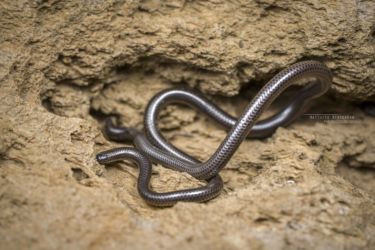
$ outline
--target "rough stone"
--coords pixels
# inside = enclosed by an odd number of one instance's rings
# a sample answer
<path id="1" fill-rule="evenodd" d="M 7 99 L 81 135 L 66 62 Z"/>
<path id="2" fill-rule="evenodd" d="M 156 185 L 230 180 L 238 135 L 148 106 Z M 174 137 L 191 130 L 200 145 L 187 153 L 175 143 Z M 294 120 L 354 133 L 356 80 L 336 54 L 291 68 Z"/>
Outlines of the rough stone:
<path id="1" fill-rule="evenodd" d="M 355 101 L 374 101 L 375 91 L 375 3 L 369 0 L 349 1 L 282 0 L 226 1 L 114 1 L 93 0 L 71 1 L 5 1 L 0 6 L 0 87 L 0 246 L 4 249 L 64 249 L 68 248 L 113 249 L 175 249 L 207 248 L 212 249 L 373 249 L 375 245 L 375 198 L 373 189 L 375 161 L 375 119 L 360 110 Z M 102 166 L 95 161 L 95 153 L 120 145 L 106 140 L 101 133 L 102 119 L 108 116 L 116 116 L 121 124 L 142 128 L 142 115 L 149 99 L 160 90 L 178 86 L 188 86 L 198 89 L 231 114 L 238 116 L 260 86 L 280 70 L 297 61 L 306 59 L 317 59 L 326 63 L 333 70 L 334 82 L 331 93 L 315 102 L 310 112 L 329 112 L 355 115 L 355 120 L 330 121 L 310 120 L 305 116 L 287 128 L 279 128 L 272 137 L 262 140 L 246 140 L 221 174 L 225 182 L 225 189 L 219 197 L 207 203 L 179 203 L 173 207 L 163 209 L 150 207 L 140 198 L 135 187 L 138 174 L 137 168 L 131 161 Z M 197 112 L 186 107 L 170 106 L 161 113 L 160 125 L 166 138 L 190 154 L 202 160 L 207 159 L 225 136 L 225 131 Z M 185 174 L 155 166 L 151 186 L 158 191 L 175 190 L 204 184 Z M 282 102 L 282 98 L 265 115 L 275 111 Z"/>

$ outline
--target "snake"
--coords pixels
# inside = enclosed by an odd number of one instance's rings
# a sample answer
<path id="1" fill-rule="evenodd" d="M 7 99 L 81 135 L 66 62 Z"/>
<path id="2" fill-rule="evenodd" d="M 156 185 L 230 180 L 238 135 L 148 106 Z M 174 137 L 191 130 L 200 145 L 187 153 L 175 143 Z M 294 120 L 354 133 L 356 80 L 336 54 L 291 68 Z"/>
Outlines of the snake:
<path id="1" fill-rule="evenodd" d="M 186 201 L 203 202 L 218 196 L 223 188 L 223 182 L 220 175 L 216 175 L 208 181 L 207 185 L 200 187 L 168 192 L 159 193 L 150 189 L 149 185 L 152 174 L 152 164 L 146 155 L 139 150 L 131 147 L 121 147 L 109 150 L 97 154 L 97 161 L 101 164 L 106 164 L 122 160 L 133 160 L 140 168 L 137 184 L 137 188 L 140 195 L 149 205 L 160 207 L 165 207 L 172 206 L 179 201 Z"/>
<path id="2" fill-rule="evenodd" d="M 140 173 L 138 181 L 138 190 L 143 198 L 150 204 L 160 206 L 173 204 L 179 201 L 205 201 L 218 195 L 223 185 L 219 173 L 227 164 L 240 145 L 247 137 L 254 138 L 263 138 L 269 136 L 280 126 L 286 126 L 299 117 L 313 100 L 321 96 L 329 90 L 332 82 L 332 73 L 326 65 L 317 61 L 303 61 L 294 64 L 278 73 L 264 85 L 238 118 L 232 117 L 207 99 L 192 91 L 181 89 L 170 89 L 157 94 L 149 103 L 146 109 L 144 121 L 145 133 L 131 127 L 117 127 L 111 122 L 106 122 L 105 133 L 109 139 L 120 142 L 127 141 L 132 141 L 136 149 L 120 148 L 110 150 L 97 154 L 97 161 L 102 164 L 128 158 L 136 162 L 140 168 Z M 182 103 L 193 107 L 204 113 L 228 129 L 227 135 L 213 154 L 205 162 L 201 162 L 170 144 L 160 133 L 156 123 L 160 110 L 170 103 Z M 190 189 L 158 194 L 150 193 L 148 174 L 151 168 L 151 162 L 159 163 L 164 166 L 180 172 L 185 172 L 198 179 L 208 181 L 207 185 L 198 190 Z M 299 90 L 279 112 L 267 119 L 256 122 L 264 110 L 268 108 L 277 97 L 289 87 L 301 81 L 309 82 Z"/>

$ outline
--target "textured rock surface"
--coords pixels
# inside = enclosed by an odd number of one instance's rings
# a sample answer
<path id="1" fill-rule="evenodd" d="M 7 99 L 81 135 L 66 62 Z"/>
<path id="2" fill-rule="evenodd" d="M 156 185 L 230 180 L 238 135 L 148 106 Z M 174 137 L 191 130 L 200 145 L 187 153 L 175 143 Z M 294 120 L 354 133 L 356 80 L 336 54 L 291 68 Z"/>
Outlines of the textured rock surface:
<path id="1" fill-rule="evenodd" d="M 225 1 L 106 1 L 99 0 L 71 1 L 6 1 L 0 5 L 0 170 L 0 247 L 6 249 L 108 248 L 113 249 L 175 248 L 252 249 L 312 248 L 325 249 L 375 248 L 374 182 L 375 150 L 375 119 L 365 114 L 354 104 L 342 99 L 374 101 L 375 92 L 375 66 L 374 49 L 375 5 L 373 1 L 293 1 L 289 0 Z M 105 140 L 100 131 L 101 121 L 106 115 L 116 115 L 122 123 L 141 128 L 143 111 L 149 99 L 158 91 L 172 86 L 187 85 L 200 89 L 231 113 L 238 115 L 256 89 L 279 70 L 296 61 L 309 58 L 320 59 L 331 68 L 335 77 L 331 95 L 319 100 L 311 112 L 330 112 L 356 115 L 354 121 L 314 121 L 302 119 L 288 128 L 280 128 L 270 139 L 245 141 L 223 172 L 225 191 L 216 199 L 204 204 L 179 203 L 172 208 L 158 209 L 147 206 L 139 197 L 135 187 L 137 170 L 133 164 L 124 162 L 105 167 L 96 164 L 95 155 L 98 151 L 118 146 Z M 169 140 L 200 159 L 205 159 L 213 152 L 225 135 L 224 131 L 193 110 L 171 106 L 162 113 L 160 124 Z M 193 177 L 156 166 L 152 188 L 163 191 L 200 185 Z"/>

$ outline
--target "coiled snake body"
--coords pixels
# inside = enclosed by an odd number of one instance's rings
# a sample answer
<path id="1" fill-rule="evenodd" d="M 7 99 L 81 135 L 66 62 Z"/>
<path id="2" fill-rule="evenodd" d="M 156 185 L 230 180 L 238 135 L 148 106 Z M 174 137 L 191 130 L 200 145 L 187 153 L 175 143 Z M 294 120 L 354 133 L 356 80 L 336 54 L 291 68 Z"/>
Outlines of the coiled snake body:
<path id="1" fill-rule="evenodd" d="M 110 120 L 106 121 L 105 133 L 109 139 L 120 142 L 127 141 L 132 141 L 136 148 L 123 147 L 99 153 L 97 157 L 98 162 L 102 164 L 123 159 L 132 159 L 140 166 L 140 172 L 138 183 L 138 190 L 141 195 L 149 204 L 159 206 L 169 206 L 179 201 L 205 201 L 211 199 L 219 194 L 223 186 L 221 178 L 218 174 L 231 158 L 241 143 L 246 137 L 255 138 L 269 137 L 279 126 L 286 126 L 296 119 L 305 109 L 312 100 L 322 95 L 330 88 L 332 77 L 330 70 L 322 63 L 315 61 L 304 61 L 293 65 L 274 76 L 259 92 L 253 99 L 237 120 L 203 97 L 189 90 L 175 89 L 164 91 L 156 95 L 150 102 L 146 110 L 144 126 L 147 136 L 136 129 L 131 128 L 114 126 Z M 156 123 L 157 117 L 161 109 L 171 103 L 182 103 L 187 104 L 201 111 L 229 130 L 226 137 L 212 156 L 205 162 L 200 162 L 171 145 L 159 132 Z M 203 187 L 165 193 L 157 193 L 150 190 L 149 185 L 151 174 L 151 161 L 178 171 L 185 172 L 200 180 L 205 180 L 209 183 Z M 272 117 L 255 123 L 264 110 L 287 88 L 302 79 L 314 79 L 314 81 L 300 89 L 284 108 Z"/>

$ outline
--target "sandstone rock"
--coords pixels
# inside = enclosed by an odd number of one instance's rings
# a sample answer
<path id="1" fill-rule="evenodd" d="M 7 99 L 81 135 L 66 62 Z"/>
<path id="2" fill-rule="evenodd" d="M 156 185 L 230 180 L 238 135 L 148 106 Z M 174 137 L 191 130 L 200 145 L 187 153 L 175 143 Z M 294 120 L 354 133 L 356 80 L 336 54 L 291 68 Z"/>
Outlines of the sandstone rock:
<path id="1" fill-rule="evenodd" d="M 371 249 L 375 247 L 375 198 L 373 190 L 375 158 L 375 119 L 359 109 L 353 101 L 375 101 L 375 63 L 374 52 L 375 3 L 371 1 L 258 0 L 252 1 L 111 1 L 93 0 L 71 1 L 5 1 L 0 6 L 0 87 L 0 246 L 5 249 L 58 249 L 62 248 L 119 249 L 173 249 L 207 248 L 212 249 L 274 249 L 295 248 L 336 249 Z M 116 116 L 122 124 L 141 128 L 144 109 L 149 99 L 160 90 L 178 86 L 190 86 L 198 89 L 233 115 L 239 115 L 255 91 L 278 71 L 297 61 L 315 58 L 326 63 L 333 71 L 334 83 L 330 94 L 317 100 L 311 112 L 330 112 L 355 114 L 355 121 L 316 121 L 301 119 L 287 128 L 280 128 L 272 137 L 262 140 L 246 140 L 221 174 L 225 182 L 225 189 L 218 198 L 204 204 L 180 203 L 171 208 L 161 209 L 150 207 L 140 198 L 135 187 L 138 174 L 136 166 L 128 161 L 101 167 L 95 160 L 95 153 L 120 145 L 105 140 L 101 132 L 101 121 L 108 115 Z M 169 141 L 202 160 L 207 159 L 225 136 L 225 131 L 195 111 L 185 107 L 170 106 L 161 115 L 160 125 Z M 174 190 L 203 184 L 188 175 L 155 166 L 151 186 L 158 191 Z"/>

